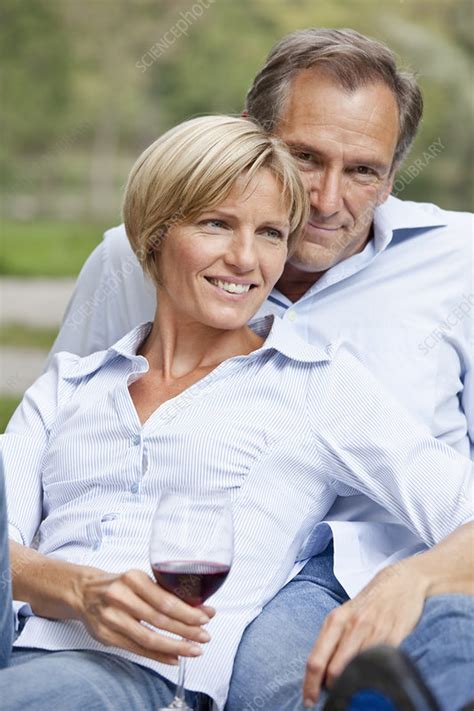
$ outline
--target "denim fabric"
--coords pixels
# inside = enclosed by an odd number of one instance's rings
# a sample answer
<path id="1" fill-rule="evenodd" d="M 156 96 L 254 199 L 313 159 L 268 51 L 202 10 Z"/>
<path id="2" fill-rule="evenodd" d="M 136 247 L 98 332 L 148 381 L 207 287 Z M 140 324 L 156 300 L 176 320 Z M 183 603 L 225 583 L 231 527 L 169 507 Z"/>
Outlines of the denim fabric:
<path id="1" fill-rule="evenodd" d="M 49 711 L 54 708 L 60 711 L 140 711 L 147 709 L 157 711 L 162 706 L 167 706 L 174 697 L 175 686 L 153 671 L 125 659 L 107 653 L 82 650 L 64 651 L 55 651 L 21 648 L 14 648 L 10 667 L 0 672 L 0 695 L 2 711 L 23 711 L 29 708 L 39 711 Z M 187 703 L 197 711 L 207 708 L 207 699 L 204 695 L 187 692 Z"/>
<path id="2" fill-rule="evenodd" d="M 0 668 L 5 667 L 8 663 L 11 651 L 13 628 L 13 615 L 11 597 L 11 578 L 8 551 L 8 537 L 6 503 L 4 483 L 3 466 L 2 461 L 0 456 Z"/>
<path id="3" fill-rule="evenodd" d="M 226 711 L 303 711 L 302 690 L 306 661 L 325 618 L 330 611 L 349 598 L 333 574 L 333 547 L 331 543 L 324 552 L 310 560 L 296 578 L 285 586 L 246 630 L 240 644 L 235 662 Z M 322 707 L 325 694 L 315 708 L 319 711 Z"/>
<path id="4" fill-rule="evenodd" d="M 334 577 L 332 566 L 332 545 L 324 553 L 311 559 L 296 578 L 288 584 L 264 609 L 260 615 L 247 629 L 242 639 L 236 659 L 226 711 L 303 711 L 302 688 L 306 661 L 326 616 L 333 608 L 347 600 L 347 596 Z M 457 711 L 474 698 L 474 597 L 454 594 L 429 598 L 426 602 L 422 618 L 413 632 L 400 646 L 412 659 L 438 701 L 442 711 Z M 324 694 L 314 709 L 320 711 L 325 699 Z"/>

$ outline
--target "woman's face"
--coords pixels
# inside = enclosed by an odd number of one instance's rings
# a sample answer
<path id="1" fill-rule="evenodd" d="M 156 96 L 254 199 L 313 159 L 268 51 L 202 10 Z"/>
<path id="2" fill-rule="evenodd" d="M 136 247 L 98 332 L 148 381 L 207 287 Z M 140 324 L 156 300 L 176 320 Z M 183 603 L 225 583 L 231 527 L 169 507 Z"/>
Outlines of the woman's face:
<path id="1" fill-rule="evenodd" d="M 220 329 L 234 329 L 242 327 L 257 311 L 268 295 L 281 274 L 287 257 L 287 243 L 289 231 L 289 211 L 282 198 L 280 184 L 268 169 L 261 169 L 242 194 L 243 179 L 239 179 L 229 195 L 218 207 L 203 213 L 191 223 L 173 226 L 164 241 L 159 257 L 159 269 L 162 283 L 158 292 L 160 308 L 166 303 L 182 318 Z"/>

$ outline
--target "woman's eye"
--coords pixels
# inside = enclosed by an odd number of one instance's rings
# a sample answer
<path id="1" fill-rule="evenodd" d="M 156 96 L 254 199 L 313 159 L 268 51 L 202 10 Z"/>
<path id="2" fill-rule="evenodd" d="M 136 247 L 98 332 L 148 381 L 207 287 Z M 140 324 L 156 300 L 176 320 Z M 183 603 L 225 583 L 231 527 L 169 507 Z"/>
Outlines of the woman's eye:
<path id="1" fill-rule="evenodd" d="M 212 219 L 207 219 L 200 222 L 201 226 L 207 226 L 217 228 L 226 228 L 226 223 L 223 222 L 223 221 L 216 218 L 210 218 Z"/>
<path id="2" fill-rule="evenodd" d="M 275 228 L 265 228 L 264 233 L 267 236 L 271 239 L 276 240 L 280 240 L 284 237 L 283 233 L 279 230 Z"/>

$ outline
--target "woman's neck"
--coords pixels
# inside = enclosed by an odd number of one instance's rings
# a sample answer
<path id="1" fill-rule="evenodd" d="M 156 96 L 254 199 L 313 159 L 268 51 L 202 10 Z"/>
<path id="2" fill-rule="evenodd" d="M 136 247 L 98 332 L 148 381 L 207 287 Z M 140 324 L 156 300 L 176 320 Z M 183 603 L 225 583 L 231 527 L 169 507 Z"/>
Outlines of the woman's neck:
<path id="1" fill-rule="evenodd" d="M 151 370 L 158 370 L 166 381 L 184 377 L 197 370 L 211 370 L 225 360 L 237 355 L 245 355 L 259 348 L 264 341 L 246 325 L 236 330 L 219 330 L 198 322 L 188 320 L 181 314 L 177 314 L 165 305 L 158 305 L 152 329 L 138 352 L 147 358 Z"/>

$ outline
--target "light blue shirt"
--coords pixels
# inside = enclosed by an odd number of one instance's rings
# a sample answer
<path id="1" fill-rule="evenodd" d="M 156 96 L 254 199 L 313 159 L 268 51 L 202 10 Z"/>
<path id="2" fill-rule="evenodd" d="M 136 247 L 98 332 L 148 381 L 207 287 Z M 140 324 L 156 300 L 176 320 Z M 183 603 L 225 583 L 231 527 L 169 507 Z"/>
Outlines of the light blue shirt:
<path id="1" fill-rule="evenodd" d="M 375 211 L 374 237 L 361 252 L 333 267 L 294 305 L 275 289 L 259 314 L 273 313 L 292 323 L 302 337 L 312 343 L 326 346 L 328 342 L 342 340 L 379 381 L 383 383 L 414 416 L 430 428 L 432 434 L 467 456 L 474 454 L 474 296 L 473 223 L 471 214 L 443 210 L 433 205 L 408 202 L 391 197 Z M 66 350 L 84 354 L 107 347 L 138 323 L 154 318 L 156 290 L 146 281 L 128 242 L 121 225 L 107 232 L 103 241 L 85 265 L 53 351 Z M 375 560 L 380 568 L 395 560 L 422 550 L 419 539 L 393 525 L 392 516 L 364 496 L 338 499 L 328 516 L 334 534 L 336 575 L 349 594 L 354 596 L 367 581 Z"/>
<path id="2" fill-rule="evenodd" d="M 474 482 L 471 461 L 431 436 L 428 429 L 407 414 L 346 348 L 322 349 L 300 340 L 287 322 L 268 316 L 253 326 L 266 340 L 262 347 L 248 355 L 231 358 L 176 397 L 164 403 L 141 425 L 127 387 L 149 369 L 146 358 L 135 353 L 150 329 L 150 323 L 136 328 L 111 348 L 82 359 L 67 353 L 58 354 L 49 370 L 27 392 L 0 442 L 4 460 L 11 536 L 19 543 L 29 546 L 39 526 L 39 552 L 52 557 L 117 573 L 137 567 L 151 574 L 148 552 L 151 521 L 160 490 L 185 490 L 197 496 L 209 489 L 225 488 L 231 493 L 235 530 L 235 557 L 227 582 L 211 600 L 219 612 L 208 626 L 212 639 L 203 656 L 188 663 L 187 687 L 210 694 L 219 710 L 225 703 L 234 657 L 243 629 L 284 584 L 300 570 L 310 550 L 324 549 L 328 541 L 327 525 L 318 526 L 337 496 L 351 496 L 357 489 L 381 504 L 397 520 L 400 530 L 409 530 L 427 545 L 433 545 L 472 517 Z M 176 669 L 96 642 L 79 621 L 55 621 L 31 616 L 15 644 L 50 649 L 93 649 L 118 654 L 151 668 L 176 682 Z"/>

